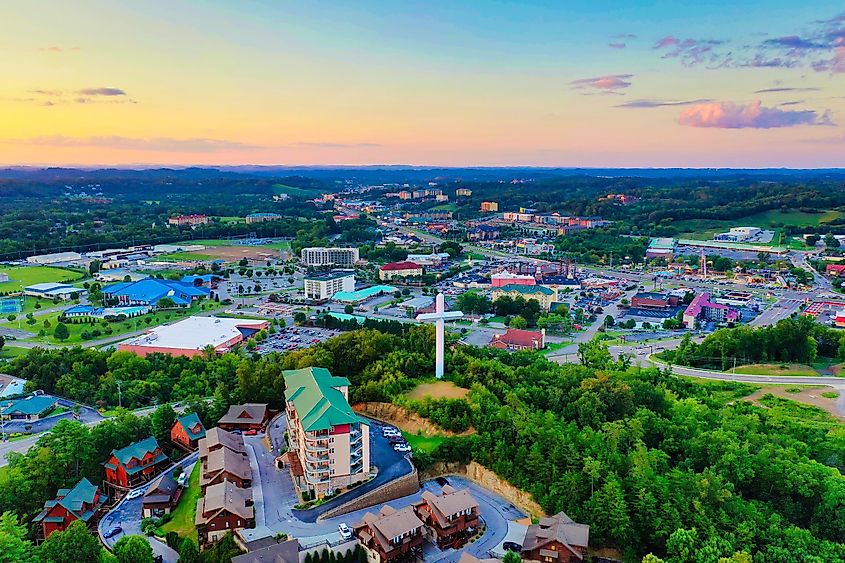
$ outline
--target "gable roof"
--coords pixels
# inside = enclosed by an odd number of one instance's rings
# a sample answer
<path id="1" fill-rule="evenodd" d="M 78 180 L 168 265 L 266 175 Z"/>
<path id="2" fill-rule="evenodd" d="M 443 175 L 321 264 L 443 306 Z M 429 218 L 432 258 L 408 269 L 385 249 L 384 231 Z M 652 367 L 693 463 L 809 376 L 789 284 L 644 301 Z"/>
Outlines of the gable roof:
<path id="1" fill-rule="evenodd" d="M 94 485 L 86 478 L 82 478 L 72 489 L 60 489 L 57 493 L 57 499 L 50 501 L 46 501 L 44 510 L 35 517 L 34 521 L 38 522 L 44 520 L 49 510 L 57 505 L 61 506 L 78 519 L 88 521 L 105 502 L 106 498 L 103 494 L 97 499 L 99 491 L 98 487 Z"/>
<path id="2" fill-rule="evenodd" d="M 46 395 L 34 395 L 12 401 L 7 407 L 0 410 L 0 413 L 8 415 L 14 413 L 18 413 L 26 415 L 36 415 L 41 413 L 53 406 L 58 401 L 54 398 Z"/>
<path id="3" fill-rule="evenodd" d="M 218 474 L 222 472 L 232 475 L 241 479 L 251 479 L 252 474 L 250 465 L 246 455 L 234 451 L 227 448 L 220 448 L 209 453 L 204 464 L 205 470 L 201 476 L 201 484 L 205 484 L 209 482 Z"/>
<path id="4" fill-rule="evenodd" d="M 538 345 L 543 342 L 543 334 L 539 331 L 535 331 L 509 328 L 503 335 L 495 334 L 491 345 L 494 345 L 498 342 L 508 345 L 531 347 Z"/>
<path id="5" fill-rule="evenodd" d="M 586 548 L 589 543 L 589 525 L 576 523 L 563 512 L 561 512 L 551 517 L 543 518 L 536 524 L 529 525 L 523 545 L 523 550 L 527 551 L 543 547 L 553 541 L 557 541 L 565 546 L 580 559 L 584 559 L 578 548 Z"/>
<path id="6" fill-rule="evenodd" d="M 305 431 L 326 430 L 337 425 L 358 423 L 367 424 L 364 420 L 354 413 L 343 393 L 337 388 L 350 386 L 349 379 L 332 375 L 327 369 L 319 367 L 309 367 L 304 369 L 283 371 L 286 390 L 285 392 L 287 401 L 292 402 L 302 425 Z"/>
<path id="7" fill-rule="evenodd" d="M 214 427 L 207 431 L 205 437 L 201 439 L 198 444 L 201 458 L 207 456 L 209 452 L 219 447 L 226 448 L 239 453 L 245 453 L 245 449 L 243 437 L 239 434 L 231 433 L 218 427 Z"/>
<path id="8" fill-rule="evenodd" d="M 143 503 L 165 503 L 171 501 L 179 488 L 178 483 L 169 475 L 165 473 L 154 480 L 144 495 L 143 499 Z"/>
<path id="9" fill-rule="evenodd" d="M 258 423 L 262 422 L 266 418 L 267 412 L 267 404 L 259 403 L 248 403 L 246 404 L 230 406 L 227 412 L 218 422 L 218 424 L 223 423 L 233 424 L 242 423 L 249 423 L 253 422 Z"/>
<path id="10" fill-rule="evenodd" d="M 401 262 L 387 263 L 380 267 L 380 270 L 385 271 L 394 271 L 411 270 L 420 269 L 423 267 L 415 262 L 407 261 L 403 261 Z"/>
<path id="11" fill-rule="evenodd" d="M 206 436 L 206 431 L 199 418 L 197 413 L 192 413 L 176 418 L 175 424 L 180 424 L 183 428 L 190 439 L 200 439 Z M 200 427 L 198 431 L 194 433 L 193 429 L 198 425 Z"/>
<path id="12" fill-rule="evenodd" d="M 452 486 L 447 485 L 442 488 L 442 495 L 437 495 L 430 491 L 426 491 L 422 494 L 422 498 L 432 510 L 431 512 L 442 526 L 447 526 L 449 523 L 447 518 L 451 515 L 457 514 L 463 511 L 479 507 L 478 503 L 470 494 L 468 489 L 455 490 Z"/>
<path id="13" fill-rule="evenodd" d="M 195 521 L 196 525 L 205 524 L 222 511 L 226 511 L 248 520 L 254 518 L 254 508 L 252 504 L 252 494 L 250 489 L 241 489 L 228 481 L 207 487 L 205 495 L 201 497 L 197 505 Z"/>
<path id="14" fill-rule="evenodd" d="M 265 547 L 256 549 L 245 554 L 237 556 L 232 558 L 232 563 L 299 563 L 299 542 L 295 539 L 291 539 L 278 544 L 274 543 Z M 252 548 L 252 541 L 249 546 Z"/>
<path id="15" fill-rule="evenodd" d="M 210 295 L 207 289 L 176 281 L 146 278 L 133 282 L 127 282 L 108 285 L 102 290 L 105 295 L 114 296 L 125 296 L 134 301 L 154 303 L 164 297 L 170 297 L 178 304 L 189 303 L 192 297 L 200 297 Z"/>
<path id="16" fill-rule="evenodd" d="M 134 443 L 121 449 L 113 450 L 112 454 L 130 475 L 144 468 L 139 465 L 129 469 L 128 464 L 133 458 L 139 460 L 143 459 L 146 455 L 156 450 L 159 446 L 154 436 Z M 167 456 L 162 452 L 157 456 L 152 463 L 156 464 L 167 459 Z M 105 466 L 111 466 L 107 462 Z"/>
<path id="17" fill-rule="evenodd" d="M 362 521 L 353 527 L 357 528 L 367 526 L 375 539 L 380 545 L 384 551 L 389 551 L 396 547 L 390 545 L 390 540 L 395 537 L 399 537 L 418 529 L 424 525 L 414 511 L 413 506 L 407 506 L 399 510 L 394 509 L 388 505 L 384 505 L 377 515 L 368 512 L 363 516 Z"/>

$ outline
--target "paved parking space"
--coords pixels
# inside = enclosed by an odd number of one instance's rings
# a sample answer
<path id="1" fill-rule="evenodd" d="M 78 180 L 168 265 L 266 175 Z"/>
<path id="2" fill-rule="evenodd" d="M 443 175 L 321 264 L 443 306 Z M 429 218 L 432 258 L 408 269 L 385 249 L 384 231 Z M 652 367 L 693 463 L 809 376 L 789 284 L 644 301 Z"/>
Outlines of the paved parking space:
<path id="1" fill-rule="evenodd" d="M 317 327 L 285 327 L 287 328 L 277 330 L 276 334 L 268 334 L 267 339 L 257 345 L 255 350 L 261 354 L 267 354 L 273 352 L 284 352 L 312 346 L 339 334 L 342 331 L 321 328 Z"/>

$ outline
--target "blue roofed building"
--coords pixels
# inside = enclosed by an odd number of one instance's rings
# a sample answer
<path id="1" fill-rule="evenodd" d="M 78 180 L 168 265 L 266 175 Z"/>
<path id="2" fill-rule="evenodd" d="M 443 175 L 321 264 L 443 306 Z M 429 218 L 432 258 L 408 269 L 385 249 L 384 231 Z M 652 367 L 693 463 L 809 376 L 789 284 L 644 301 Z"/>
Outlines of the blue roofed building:
<path id="1" fill-rule="evenodd" d="M 116 301 L 118 305 L 126 306 L 132 305 L 156 307 L 161 299 L 167 297 L 171 299 L 177 307 L 188 307 L 196 300 L 208 297 L 210 293 L 208 289 L 179 281 L 163 280 L 151 278 L 147 278 L 139 281 L 112 284 L 103 288 L 104 299 L 108 301 Z"/>
<path id="2" fill-rule="evenodd" d="M 13 400 L 7 403 L 0 403 L 0 419 L 9 420 L 19 420 L 36 421 L 45 416 L 57 406 L 57 399 L 47 395 L 33 395 L 21 399 Z"/>

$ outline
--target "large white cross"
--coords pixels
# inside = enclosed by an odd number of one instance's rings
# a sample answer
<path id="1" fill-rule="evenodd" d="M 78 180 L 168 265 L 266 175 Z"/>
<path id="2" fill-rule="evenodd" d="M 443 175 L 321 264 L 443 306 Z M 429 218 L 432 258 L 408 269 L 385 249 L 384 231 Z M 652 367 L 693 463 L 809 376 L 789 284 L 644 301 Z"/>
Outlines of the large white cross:
<path id="1" fill-rule="evenodd" d="M 445 355 L 445 321 L 457 319 L 463 317 L 462 311 L 445 311 L 445 300 L 442 293 L 438 293 L 435 300 L 435 312 L 420 314 L 415 319 L 419 321 L 435 321 L 436 333 L 436 353 L 435 374 L 438 379 L 443 377 L 444 373 Z"/>

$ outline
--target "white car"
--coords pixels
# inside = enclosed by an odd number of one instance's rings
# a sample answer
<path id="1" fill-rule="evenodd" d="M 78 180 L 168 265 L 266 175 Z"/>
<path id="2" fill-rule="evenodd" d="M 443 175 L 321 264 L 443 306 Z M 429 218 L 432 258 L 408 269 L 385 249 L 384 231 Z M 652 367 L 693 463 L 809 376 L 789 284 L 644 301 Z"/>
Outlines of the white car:
<path id="1" fill-rule="evenodd" d="M 342 539 L 347 540 L 352 539 L 352 531 L 346 523 L 341 523 L 338 527 L 338 531 Z"/>
<path id="2" fill-rule="evenodd" d="M 382 434 L 385 436 L 391 436 L 400 435 L 401 433 L 397 428 L 391 427 L 384 427 L 382 430 Z"/>
<path id="3" fill-rule="evenodd" d="M 140 489 L 136 489 L 136 490 L 131 491 L 127 494 L 126 499 L 128 500 L 132 500 L 140 497 L 144 495 L 144 490 Z"/>
<path id="4" fill-rule="evenodd" d="M 397 452 L 404 453 L 411 452 L 412 450 L 411 446 L 407 444 L 400 443 L 393 445 L 393 449 Z"/>

